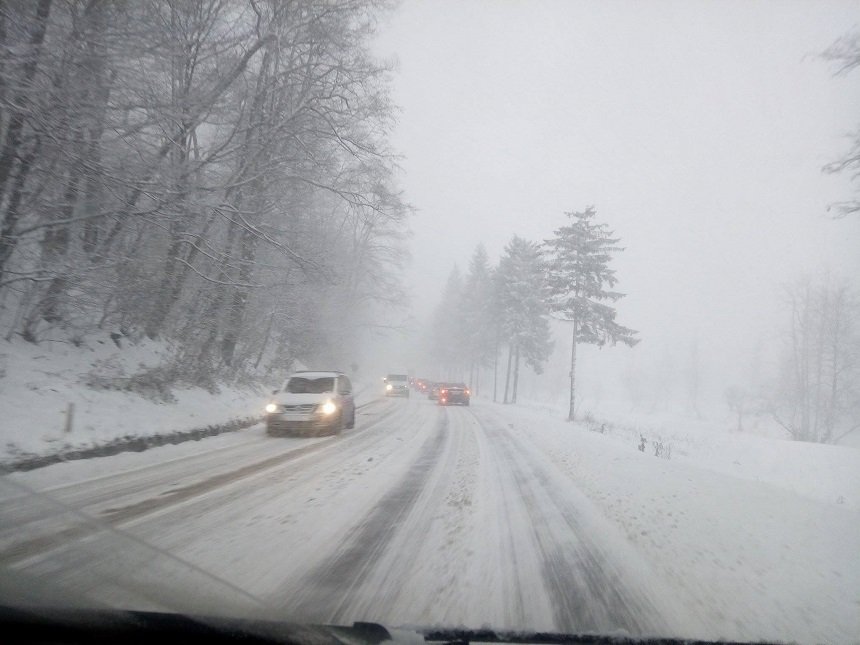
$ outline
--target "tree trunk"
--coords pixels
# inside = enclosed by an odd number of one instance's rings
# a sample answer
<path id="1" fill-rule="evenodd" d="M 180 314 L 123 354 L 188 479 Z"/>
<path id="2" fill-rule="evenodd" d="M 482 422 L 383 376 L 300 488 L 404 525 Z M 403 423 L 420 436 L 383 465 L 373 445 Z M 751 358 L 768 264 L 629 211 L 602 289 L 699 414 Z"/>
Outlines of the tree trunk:
<path id="1" fill-rule="evenodd" d="M 41 258 L 40 263 L 43 270 L 58 273 L 51 281 L 50 285 L 35 307 L 33 315 L 41 318 L 50 323 L 56 323 L 62 320 L 60 309 L 69 280 L 68 268 L 62 265 L 69 251 L 71 232 L 67 224 L 60 223 L 45 229 L 41 243 Z M 74 214 L 80 194 L 79 187 L 82 181 L 82 163 L 72 165 L 70 169 L 61 207 L 54 214 L 54 219 L 59 222 L 67 220 Z M 80 130 L 74 137 L 79 149 L 82 145 Z"/>
<path id="2" fill-rule="evenodd" d="M 841 332 L 843 325 L 844 307 L 843 309 L 844 290 L 840 290 L 835 296 L 834 307 L 831 318 L 831 325 L 828 333 L 829 337 L 828 342 L 830 349 L 830 377 L 829 400 L 827 406 L 827 415 L 826 432 L 822 440 L 823 443 L 831 443 L 836 423 L 836 408 L 838 400 L 840 364 L 844 355 L 841 349 Z"/>
<path id="3" fill-rule="evenodd" d="M 264 338 L 256 361 L 255 360 L 254 368 L 257 369 L 263 359 L 265 350 L 268 344 L 275 315 L 275 311 L 273 310 L 270 315 L 265 332 Z"/>
<path id="4" fill-rule="evenodd" d="M 32 148 L 20 161 L 18 171 L 14 178 L 11 193 L 6 206 L 6 211 L 0 231 L 0 284 L 4 275 L 6 264 L 17 246 L 18 240 L 16 233 L 17 224 L 21 216 L 21 201 L 23 197 L 26 180 L 30 172 L 34 160 L 41 145 L 41 140 L 37 139 Z"/>
<path id="5" fill-rule="evenodd" d="M 14 104 L 19 108 L 11 115 L 6 131 L 6 137 L 0 155 L 0 200 L 4 194 L 7 182 L 12 173 L 15 158 L 18 156 L 21 137 L 26 119 L 26 106 L 30 101 L 26 94 L 35 77 L 39 58 L 39 53 L 45 36 L 52 0 L 40 0 L 37 6 L 35 18 L 27 47 L 27 59 L 22 68 L 22 77 L 18 83 L 21 90 Z"/>
<path id="6" fill-rule="evenodd" d="M 578 329 L 578 323 L 574 319 L 573 324 L 572 345 L 570 367 L 570 371 L 569 375 L 570 379 L 569 406 L 568 421 L 573 421 L 575 418 L 575 380 L 576 358 L 576 353 Z"/>
<path id="7" fill-rule="evenodd" d="M 223 362 L 230 367 L 234 364 L 235 351 L 241 335 L 243 322 L 250 294 L 249 284 L 253 275 L 257 237 L 247 227 L 241 230 L 239 242 L 240 246 L 239 283 L 234 287 L 232 300 L 228 310 L 226 326 L 221 345 L 221 353 Z"/>
<path id="8" fill-rule="evenodd" d="M 507 404 L 509 402 L 508 399 L 510 381 L 513 346 L 509 345 L 509 349 L 508 356 L 506 374 L 505 389 L 504 394 L 503 403 Z"/>
<path id="9" fill-rule="evenodd" d="M 515 350 L 514 376 L 512 392 L 511 403 L 517 403 L 518 379 L 519 372 L 520 354 L 520 347 L 518 343 Z"/>
<path id="10" fill-rule="evenodd" d="M 493 403 L 497 402 L 498 369 L 498 362 L 499 346 L 498 331 L 497 329 L 494 349 L 493 368 Z"/>

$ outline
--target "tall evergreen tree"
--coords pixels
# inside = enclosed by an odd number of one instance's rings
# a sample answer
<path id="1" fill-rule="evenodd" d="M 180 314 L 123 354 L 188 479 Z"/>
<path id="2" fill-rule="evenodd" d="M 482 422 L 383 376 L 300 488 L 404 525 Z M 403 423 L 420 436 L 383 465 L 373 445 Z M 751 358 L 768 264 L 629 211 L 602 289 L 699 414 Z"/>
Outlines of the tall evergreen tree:
<path id="1" fill-rule="evenodd" d="M 452 380 L 459 377 L 464 367 L 464 358 L 466 343 L 465 331 L 466 327 L 462 306 L 463 298 L 463 279 L 459 268 L 455 265 L 449 276 L 440 302 L 435 311 L 431 333 L 431 345 L 438 372 L 446 379 Z"/>
<path id="2" fill-rule="evenodd" d="M 480 368 L 487 365 L 492 357 L 495 345 L 495 331 L 493 306 L 494 302 L 492 272 L 487 253 L 483 245 L 479 244 L 473 253 L 463 287 L 462 300 L 462 308 L 469 375 L 469 385 L 473 392 L 478 392 L 480 385 Z"/>
<path id="3" fill-rule="evenodd" d="M 506 247 L 497 271 L 497 292 L 502 338 L 508 344 L 508 354 L 504 402 L 516 403 L 520 358 L 538 373 L 542 372 L 542 366 L 551 353 L 552 343 L 547 317 L 548 313 L 546 298 L 545 267 L 540 245 L 515 236 Z"/>
<path id="4" fill-rule="evenodd" d="M 544 245 L 547 250 L 547 285 L 550 309 L 559 318 L 572 323 L 572 344 L 570 370 L 570 394 L 568 420 L 575 419 L 575 387 L 576 349 L 579 342 L 601 346 L 608 342 L 614 344 L 621 342 L 631 347 L 639 341 L 635 331 L 615 322 L 616 310 L 610 305 L 625 295 L 611 290 L 617 282 L 614 271 L 608 267 L 614 253 L 624 250 L 616 245 L 620 241 L 605 224 L 595 222 L 596 211 L 592 206 L 582 212 L 568 212 L 569 224 L 555 230 L 553 239 L 545 240 Z"/>

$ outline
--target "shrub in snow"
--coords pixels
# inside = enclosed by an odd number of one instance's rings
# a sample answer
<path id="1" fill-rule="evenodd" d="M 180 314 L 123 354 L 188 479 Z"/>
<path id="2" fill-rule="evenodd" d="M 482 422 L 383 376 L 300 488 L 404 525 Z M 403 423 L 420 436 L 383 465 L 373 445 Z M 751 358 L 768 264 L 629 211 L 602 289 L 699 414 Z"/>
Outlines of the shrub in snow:
<path id="1" fill-rule="evenodd" d="M 654 451 L 654 456 L 666 459 L 670 459 L 672 450 L 671 444 L 662 440 L 662 438 L 659 438 L 650 442 Z M 639 442 L 637 447 L 639 451 L 644 453 L 649 440 L 644 435 L 640 433 L 639 438 Z"/>
<path id="2" fill-rule="evenodd" d="M 665 443 L 661 440 L 656 440 L 651 442 L 654 449 L 654 456 L 664 458 L 668 460 L 671 456 L 671 444 Z"/>
<path id="3" fill-rule="evenodd" d="M 598 432 L 604 435 L 607 431 L 607 425 L 610 430 L 614 428 L 613 426 L 604 421 L 598 420 L 589 413 L 585 413 L 582 420 L 588 430 L 594 432 Z"/>
<path id="4" fill-rule="evenodd" d="M 84 377 L 84 382 L 89 388 L 100 390 L 111 390 L 135 393 L 142 397 L 157 402 L 170 403 L 177 402 L 169 386 L 174 380 L 173 376 L 166 368 L 158 367 L 144 369 L 131 376 L 125 376 L 121 367 L 110 360 L 97 362 L 92 371 Z M 105 373 L 98 373 L 101 369 Z"/>

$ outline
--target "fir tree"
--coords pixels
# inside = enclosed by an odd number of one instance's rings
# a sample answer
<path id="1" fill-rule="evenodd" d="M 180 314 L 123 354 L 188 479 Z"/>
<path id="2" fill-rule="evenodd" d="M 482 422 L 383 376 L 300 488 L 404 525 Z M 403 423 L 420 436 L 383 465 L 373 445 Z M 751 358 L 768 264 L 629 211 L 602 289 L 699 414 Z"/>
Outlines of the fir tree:
<path id="1" fill-rule="evenodd" d="M 625 295 L 611 290 L 617 283 L 614 270 L 608 267 L 614 253 L 624 250 L 616 245 L 619 241 L 605 224 L 594 222 L 596 213 L 593 207 L 589 207 L 583 212 L 568 212 L 569 224 L 555 230 L 553 238 L 545 241 L 544 245 L 547 250 L 547 286 L 550 310 L 559 318 L 572 323 L 572 345 L 570 369 L 570 395 L 568 421 L 575 418 L 575 376 L 577 343 L 600 345 L 620 343 L 632 346 L 640 341 L 635 336 L 637 332 L 615 322 L 616 312 L 612 304 Z"/>
<path id="2" fill-rule="evenodd" d="M 542 365 L 548 359 L 552 345 L 547 317 L 545 270 L 542 253 L 539 245 L 514 236 L 500 261 L 497 273 L 497 301 L 499 309 L 501 335 L 508 345 L 508 354 L 504 402 L 516 403 L 520 358 L 538 373 L 542 372 Z M 511 370 L 513 366 L 513 383 L 511 386 Z"/>
<path id="3" fill-rule="evenodd" d="M 442 297 L 433 317 L 433 324 L 431 332 L 431 345 L 439 373 L 444 375 L 445 379 L 457 379 L 463 368 L 463 357 L 467 343 L 466 336 L 464 332 L 466 328 L 462 305 L 463 299 L 463 279 L 459 268 L 455 265 L 448 277 Z"/>
<path id="4" fill-rule="evenodd" d="M 495 346 L 494 296 L 493 289 L 492 272 L 487 253 L 483 245 L 478 245 L 473 253 L 468 272 L 464 281 L 462 297 L 462 310 L 465 329 L 464 329 L 469 375 L 469 385 L 473 392 L 478 392 L 480 384 L 480 368 L 487 365 L 492 357 Z"/>

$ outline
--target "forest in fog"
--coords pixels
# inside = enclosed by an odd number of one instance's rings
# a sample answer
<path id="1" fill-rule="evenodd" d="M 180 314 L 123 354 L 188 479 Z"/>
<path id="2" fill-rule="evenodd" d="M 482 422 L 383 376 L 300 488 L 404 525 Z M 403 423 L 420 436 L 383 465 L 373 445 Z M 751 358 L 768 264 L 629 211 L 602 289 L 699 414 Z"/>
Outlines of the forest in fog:
<path id="1" fill-rule="evenodd" d="M 395 111 L 389 96 L 390 70 L 368 53 L 379 6 L 375 1 L 283 2 L 216 0 L 117 3 L 103 0 L 5 2 L 0 17 L 0 106 L 0 323 L 3 335 L 36 343 L 55 337 L 80 341 L 95 330 L 109 333 L 117 345 L 146 337 L 170 343 L 174 360 L 149 377 L 203 385 L 303 359 L 346 362 L 357 333 L 373 323 L 376 307 L 402 299 L 396 270 L 404 260 L 407 207 L 394 184 L 395 166 L 387 138 Z"/>

